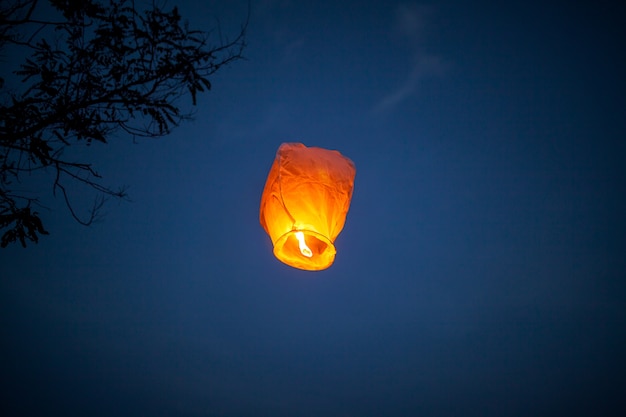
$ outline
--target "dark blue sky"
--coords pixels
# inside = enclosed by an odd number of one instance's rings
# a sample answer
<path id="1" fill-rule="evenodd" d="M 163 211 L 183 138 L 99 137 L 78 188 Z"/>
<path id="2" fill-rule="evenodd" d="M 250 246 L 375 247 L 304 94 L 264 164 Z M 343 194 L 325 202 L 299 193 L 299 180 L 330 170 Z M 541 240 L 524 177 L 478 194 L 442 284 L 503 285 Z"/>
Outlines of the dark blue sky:
<path id="1" fill-rule="evenodd" d="M 195 118 L 166 138 L 134 144 L 121 135 L 106 146 L 92 145 L 93 159 L 108 184 L 129 186 L 132 202 L 109 203 L 104 220 L 88 229 L 74 223 L 61 201 L 49 199 L 51 185 L 42 188 L 52 211 L 41 211 L 52 235 L 25 249 L 15 246 L 0 251 L 2 415 L 127 416 L 487 416 L 626 415 L 626 168 L 626 81 L 624 12 L 616 6 L 501 2 L 483 6 L 455 0 L 433 3 L 252 0 L 246 61 L 236 62 L 213 78 L 213 90 L 200 98 Z M 280 143 L 293 141 L 338 150 L 353 160 L 357 169 L 354 195 L 344 230 L 336 241 L 337 259 L 330 269 L 319 272 L 300 271 L 277 262 L 257 216 L 266 176 Z M 247 1 L 178 2 L 193 27 L 209 30 L 220 20 L 224 34 L 235 33 L 247 12 Z"/>

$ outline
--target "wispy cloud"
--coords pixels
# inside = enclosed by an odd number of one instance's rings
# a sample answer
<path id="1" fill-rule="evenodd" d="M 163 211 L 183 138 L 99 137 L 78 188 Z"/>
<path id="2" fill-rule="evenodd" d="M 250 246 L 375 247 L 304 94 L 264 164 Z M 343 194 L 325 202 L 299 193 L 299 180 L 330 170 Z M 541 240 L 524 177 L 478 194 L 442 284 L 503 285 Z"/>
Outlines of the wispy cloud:
<path id="1" fill-rule="evenodd" d="M 445 70 L 445 63 L 439 55 L 425 52 L 424 43 L 425 33 L 432 10 L 426 6 L 411 4 L 403 4 L 396 8 L 393 30 L 409 41 L 412 64 L 403 82 L 377 102 L 373 109 L 374 113 L 382 113 L 390 111 L 407 98 L 415 94 L 421 81 L 425 78 L 442 75 Z"/>
<path id="2" fill-rule="evenodd" d="M 399 31 L 399 32 L 415 41 L 422 37 L 428 21 L 433 10 L 429 6 L 414 4 L 399 4 L 395 11 L 395 25 L 394 30 Z"/>
<path id="3" fill-rule="evenodd" d="M 379 113 L 388 111 L 392 109 L 407 98 L 411 96 L 417 91 L 420 81 L 427 77 L 441 75 L 444 70 L 444 65 L 440 57 L 433 55 L 422 55 L 416 59 L 409 74 L 401 85 L 389 93 L 378 102 L 374 108 L 374 112 Z"/>

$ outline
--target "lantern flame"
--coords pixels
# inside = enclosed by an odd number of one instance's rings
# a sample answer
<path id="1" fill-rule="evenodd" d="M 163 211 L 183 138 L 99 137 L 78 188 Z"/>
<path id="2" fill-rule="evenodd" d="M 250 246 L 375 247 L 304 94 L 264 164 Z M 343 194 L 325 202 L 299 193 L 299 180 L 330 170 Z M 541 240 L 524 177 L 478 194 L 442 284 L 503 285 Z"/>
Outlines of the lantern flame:
<path id="1" fill-rule="evenodd" d="M 299 249 L 303 256 L 310 258 L 313 254 L 311 250 L 306 244 L 304 237 L 304 233 L 302 232 L 296 232 L 295 235 L 299 243 Z"/>

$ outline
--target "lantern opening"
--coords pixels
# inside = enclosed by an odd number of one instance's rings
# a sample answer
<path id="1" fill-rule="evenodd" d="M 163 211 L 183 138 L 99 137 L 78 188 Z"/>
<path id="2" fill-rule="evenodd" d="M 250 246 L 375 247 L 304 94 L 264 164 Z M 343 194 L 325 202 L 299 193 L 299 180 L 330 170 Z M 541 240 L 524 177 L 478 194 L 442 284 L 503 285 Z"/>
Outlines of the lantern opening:
<path id="1" fill-rule="evenodd" d="M 274 254 L 278 259 L 287 264 L 300 269 L 309 270 L 320 270 L 325 269 L 334 262 L 336 251 L 334 246 L 328 238 L 318 233 L 308 230 L 295 230 L 286 233 L 277 239 L 274 245 Z M 301 239 L 304 244 L 304 251 L 301 247 Z"/>

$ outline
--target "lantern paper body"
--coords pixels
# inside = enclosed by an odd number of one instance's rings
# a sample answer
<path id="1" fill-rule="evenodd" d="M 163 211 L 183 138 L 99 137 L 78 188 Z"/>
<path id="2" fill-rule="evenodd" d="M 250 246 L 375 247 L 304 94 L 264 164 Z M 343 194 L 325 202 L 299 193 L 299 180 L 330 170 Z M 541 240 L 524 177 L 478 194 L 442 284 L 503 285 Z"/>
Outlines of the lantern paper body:
<path id="1" fill-rule="evenodd" d="M 285 143 L 280 146 L 268 176 L 261 200 L 260 213 L 260 222 L 270 237 L 274 246 L 274 254 L 279 260 L 293 267 L 306 270 L 320 270 L 328 268 L 334 261 L 336 251 L 334 245 L 334 241 L 343 228 L 351 199 L 354 185 L 355 167 L 351 160 L 343 156 L 339 152 L 313 147 L 308 147 L 299 143 Z"/>

